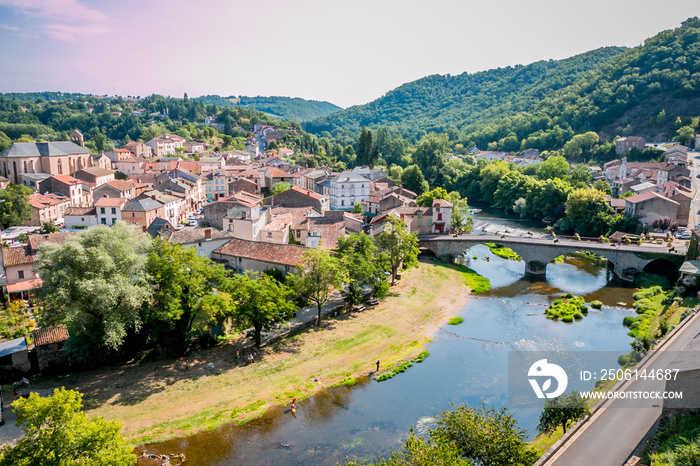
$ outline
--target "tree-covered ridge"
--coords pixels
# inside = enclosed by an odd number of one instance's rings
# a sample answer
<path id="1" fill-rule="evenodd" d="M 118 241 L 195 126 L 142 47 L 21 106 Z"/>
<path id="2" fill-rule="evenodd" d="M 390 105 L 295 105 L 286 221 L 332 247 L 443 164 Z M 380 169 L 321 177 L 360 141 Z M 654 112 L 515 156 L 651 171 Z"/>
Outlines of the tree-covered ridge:
<path id="1" fill-rule="evenodd" d="M 524 66 L 500 68 L 471 74 L 465 73 L 455 76 L 432 75 L 403 85 L 372 102 L 314 120 L 305 125 L 306 129 L 313 132 L 327 131 L 334 133 L 345 130 L 357 131 L 361 126 L 383 125 L 408 137 L 421 136 L 421 131 L 443 132 L 449 129 L 463 131 L 471 125 L 487 123 L 503 116 L 525 110 L 554 91 L 570 85 L 579 78 L 626 49 L 618 47 L 605 47 L 563 60 L 541 61 Z"/>
<path id="2" fill-rule="evenodd" d="M 681 27 L 659 33 L 638 47 L 626 50 L 611 48 L 601 49 L 557 62 L 540 62 L 522 67 L 498 69 L 472 75 L 448 76 L 432 76 L 404 85 L 372 103 L 320 118 L 306 124 L 305 129 L 315 132 L 329 131 L 335 135 L 344 135 L 357 130 L 359 125 L 375 126 L 384 125 L 405 135 L 413 141 L 423 136 L 425 131 L 445 132 L 452 143 L 466 148 L 475 145 L 481 149 L 517 151 L 532 147 L 541 150 L 558 150 L 577 135 L 597 133 L 602 144 L 611 143 L 616 136 L 638 134 L 653 140 L 665 140 L 691 132 L 697 125 L 694 121 L 700 99 L 700 21 L 692 18 L 682 23 Z M 597 156 L 605 158 L 614 146 L 608 144 Z"/>
<path id="3" fill-rule="evenodd" d="M 22 95 L 0 95 L 0 152 L 9 146 L 12 141 L 29 142 L 36 140 L 67 140 L 71 131 L 77 129 L 82 132 L 92 151 L 103 151 L 111 148 L 110 140 L 122 144 L 132 140 L 147 141 L 156 136 L 172 132 L 188 139 L 197 138 L 201 140 L 220 136 L 205 120 L 206 116 L 212 117 L 213 121 L 222 125 L 223 142 L 226 147 L 231 147 L 235 138 L 244 138 L 251 132 L 256 123 L 271 124 L 283 129 L 290 128 L 294 132 L 302 132 L 299 123 L 285 121 L 256 110 L 240 107 L 227 107 L 221 108 L 214 104 L 209 105 L 187 98 L 176 98 L 153 95 L 138 99 L 118 97 L 100 97 L 77 94 L 67 99 L 21 99 Z M 55 93 L 43 93 L 49 98 Z"/>
<path id="4" fill-rule="evenodd" d="M 229 107 L 239 106 L 264 112 L 287 120 L 300 122 L 308 121 L 343 109 L 329 102 L 279 96 L 271 96 L 267 97 L 263 96 L 250 97 L 244 96 L 234 96 L 224 97 L 216 95 L 207 95 L 194 98 L 193 100 L 202 102 L 205 104 L 214 104 L 221 107 Z"/>

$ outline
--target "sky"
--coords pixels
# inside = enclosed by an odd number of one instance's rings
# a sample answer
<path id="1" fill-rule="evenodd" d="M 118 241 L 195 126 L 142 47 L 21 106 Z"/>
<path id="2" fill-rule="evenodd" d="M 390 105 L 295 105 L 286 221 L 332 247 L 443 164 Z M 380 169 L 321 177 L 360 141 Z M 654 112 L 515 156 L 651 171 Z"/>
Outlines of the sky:
<path id="1" fill-rule="evenodd" d="M 258 96 L 278 95 L 333 102 L 342 107 L 367 103 L 404 83 L 432 74 L 461 74 L 549 59 L 561 59 L 604 46 L 636 46 L 662 30 L 678 27 L 687 18 L 700 15 L 699 0 L 496 0 L 268 0 L 263 2 L 244 0 L 0 0 L 0 92 L 60 91 L 96 94 L 144 96 L 153 93 L 181 97 L 186 91 L 190 97 L 209 94 Z"/>

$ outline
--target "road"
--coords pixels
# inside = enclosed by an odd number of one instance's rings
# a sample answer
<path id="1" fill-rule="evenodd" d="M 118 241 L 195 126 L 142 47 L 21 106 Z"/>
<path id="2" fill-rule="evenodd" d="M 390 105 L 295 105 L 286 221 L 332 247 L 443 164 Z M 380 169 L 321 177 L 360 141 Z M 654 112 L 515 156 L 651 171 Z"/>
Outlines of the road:
<path id="1" fill-rule="evenodd" d="M 636 447 L 642 440 L 661 414 L 661 400 L 642 401 L 638 400 L 614 400 L 596 412 L 588 423 L 575 435 L 573 440 L 544 464 L 568 466 L 610 465 L 615 466 L 623 465 Z M 679 351 L 690 341 L 695 338 L 700 338 L 700 314 L 689 317 L 693 320 L 677 333 L 673 335 L 662 350 L 655 353 L 649 360 L 648 369 L 666 369 L 675 356 L 674 352 Z M 620 388 L 624 391 L 664 391 L 665 381 L 640 379 L 636 381 L 631 381 Z"/>

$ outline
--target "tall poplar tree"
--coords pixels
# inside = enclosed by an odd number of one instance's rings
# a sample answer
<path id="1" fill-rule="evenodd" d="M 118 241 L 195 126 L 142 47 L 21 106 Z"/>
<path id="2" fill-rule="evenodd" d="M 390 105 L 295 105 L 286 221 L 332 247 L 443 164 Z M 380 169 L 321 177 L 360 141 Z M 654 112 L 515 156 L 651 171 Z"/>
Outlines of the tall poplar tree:
<path id="1" fill-rule="evenodd" d="M 356 165 L 359 166 L 369 165 L 371 163 L 372 149 L 372 133 L 368 128 L 363 126 L 361 132 L 357 149 Z"/>

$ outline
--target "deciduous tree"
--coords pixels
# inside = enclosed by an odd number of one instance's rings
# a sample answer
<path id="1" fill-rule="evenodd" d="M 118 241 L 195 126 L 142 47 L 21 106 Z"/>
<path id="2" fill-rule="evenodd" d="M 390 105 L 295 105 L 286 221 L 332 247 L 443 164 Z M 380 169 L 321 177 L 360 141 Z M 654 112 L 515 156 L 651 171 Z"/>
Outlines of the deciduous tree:
<path id="1" fill-rule="evenodd" d="M 334 289 L 339 289 L 347 276 L 342 267 L 338 258 L 331 255 L 327 250 L 318 248 L 305 251 L 302 262 L 297 266 L 298 274 L 287 277 L 291 285 L 299 294 L 306 297 L 310 301 L 316 304 L 318 313 L 316 325 L 320 327 L 322 306 L 329 302 Z"/>
<path id="2" fill-rule="evenodd" d="M 139 311 L 143 303 L 151 298 L 151 290 L 146 269 L 146 254 L 150 247 L 150 237 L 121 221 L 110 227 L 99 225 L 68 238 L 63 246 L 52 243 L 45 243 L 40 247 L 37 260 L 39 274 L 43 280 L 38 295 L 45 306 L 41 319 L 48 325 L 67 324 L 72 336 L 68 347 L 74 357 L 84 363 L 95 363 L 108 352 L 114 352 L 120 349 L 129 331 L 141 329 L 142 321 Z"/>
<path id="3" fill-rule="evenodd" d="M 483 404 L 478 408 L 470 408 L 464 405 L 445 411 L 438 415 L 436 421 L 437 427 L 431 430 L 431 437 L 439 443 L 451 443 L 456 447 L 461 457 L 468 459 L 480 465 L 501 466 L 531 465 L 539 455 L 528 449 L 525 430 L 518 427 L 516 418 L 504 408 L 497 410 L 493 408 L 488 408 Z"/>
<path id="4" fill-rule="evenodd" d="M 222 286 L 222 290 L 232 295 L 235 308 L 232 314 L 233 321 L 242 329 L 253 327 L 252 338 L 256 346 L 260 347 L 262 330 L 269 330 L 274 322 L 286 322 L 296 310 L 297 306 L 291 302 L 290 296 L 292 292 L 289 288 L 277 281 L 267 274 L 255 275 L 237 275 L 231 278 Z"/>
<path id="5" fill-rule="evenodd" d="M 0 190 L 0 220 L 3 229 L 11 226 L 20 225 L 28 221 L 31 215 L 31 207 L 28 202 L 29 196 L 33 191 L 28 187 L 20 184 L 10 184 L 4 190 Z"/>
<path id="6" fill-rule="evenodd" d="M 348 290 L 343 294 L 346 301 L 352 304 L 360 303 L 361 295 L 360 287 L 374 278 L 377 269 L 376 264 L 376 258 L 378 251 L 371 237 L 363 233 L 353 233 L 348 236 L 343 238 L 338 238 L 338 257 L 342 266 L 347 273 L 347 279 L 346 283 Z"/>
<path id="7" fill-rule="evenodd" d="M 393 215 L 388 215 L 383 230 L 377 238 L 377 244 L 379 248 L 391 274 L 392 284 L 395 283 L 397 274 L 401 267 L 408 268 L 418 265 L 417 257 L 419 253 L 418 244 L 418 240 L 415 234 L 407 232 L 407 226 L 404 221 Z"/>
<path id="8" fill-rule="evenodd" d="M 565 434 L 570 425 L 576 422 L 584 416 L 590 413 L 585 399 L 582 398 L 579 393 L 574 391 L 568 395 L 564 395 L 554 398 L 545 400 L 544 408 L 538 419 L 537 429 L 539 433 L 544 433 L 549 434 L 561 426 Z"/>
<path id="9" fill-rule="evenodd" d="M 79 392 L 62 389 L 55 389 L 52 396 L 40 397 L 37 393 L 33 393 L 26 399 L 21 398 L 12 404 L 16 417 L 16 424 L 23 430 L 24 436 L 14 445 L 5 445 L 0 452 L 0 466 L 61 466 L 76 465 L 115 466 L 130 466 L 136 462 L 136 458 L 132 453 L 132 448 L 120 435 L 121 426 L 118 421 L 109 421 L 102 418 L 88 418 L 82 411 L 82 396 Z"/>

